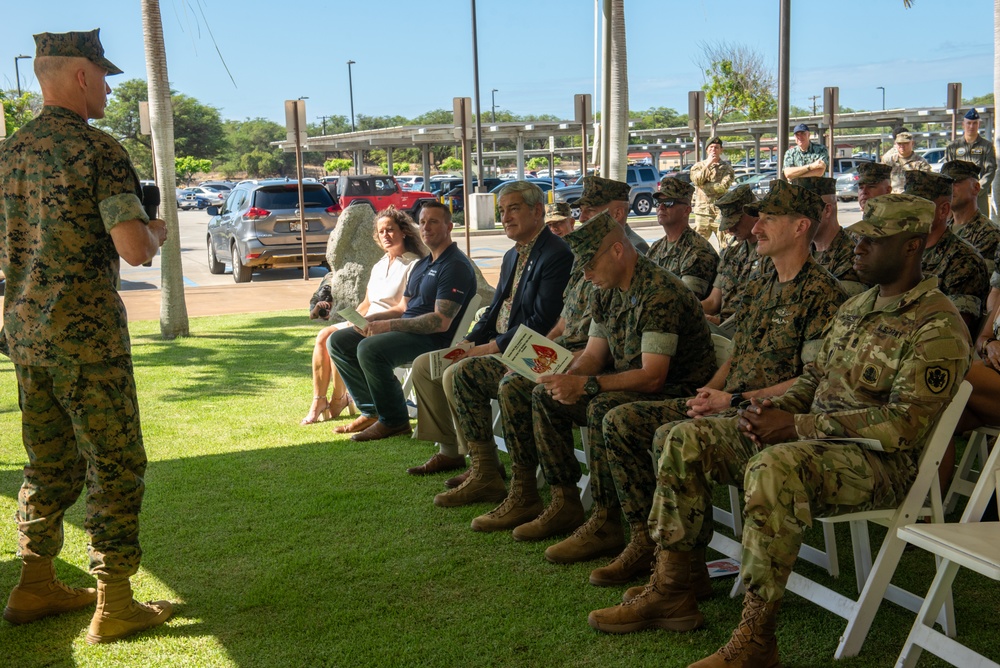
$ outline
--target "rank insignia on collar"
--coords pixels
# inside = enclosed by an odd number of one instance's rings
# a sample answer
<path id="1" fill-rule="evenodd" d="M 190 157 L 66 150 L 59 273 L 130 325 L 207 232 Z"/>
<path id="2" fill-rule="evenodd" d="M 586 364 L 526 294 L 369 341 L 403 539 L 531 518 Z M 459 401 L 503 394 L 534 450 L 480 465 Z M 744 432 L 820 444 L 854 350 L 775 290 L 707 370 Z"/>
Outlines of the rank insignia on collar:
<path id="1" fill-rule="evenodd" d="M 950 385 L 951 375 L 949 370 L 939 366 L 926 367 L 924 376 L 925 382 L 929 390 L 934 394 L 938 394 L 945 390 Z"/>

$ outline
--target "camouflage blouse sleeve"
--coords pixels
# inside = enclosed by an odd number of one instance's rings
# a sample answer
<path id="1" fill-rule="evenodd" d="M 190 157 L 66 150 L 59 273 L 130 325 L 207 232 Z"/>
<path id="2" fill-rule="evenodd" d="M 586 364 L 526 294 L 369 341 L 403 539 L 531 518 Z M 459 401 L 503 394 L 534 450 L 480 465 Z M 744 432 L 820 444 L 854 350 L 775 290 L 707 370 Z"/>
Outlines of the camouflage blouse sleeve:
<path id="1" fill-rule="evenodd" d="M 125 151 L 116 143 L 105 146 L 97 165 L 95 190 L 101 216 L 106 230 L 110 231 L 117 224 L 125 221 L 137 219 L 147 223 L 149 219 L 138 196 L 138 179 Z"/>

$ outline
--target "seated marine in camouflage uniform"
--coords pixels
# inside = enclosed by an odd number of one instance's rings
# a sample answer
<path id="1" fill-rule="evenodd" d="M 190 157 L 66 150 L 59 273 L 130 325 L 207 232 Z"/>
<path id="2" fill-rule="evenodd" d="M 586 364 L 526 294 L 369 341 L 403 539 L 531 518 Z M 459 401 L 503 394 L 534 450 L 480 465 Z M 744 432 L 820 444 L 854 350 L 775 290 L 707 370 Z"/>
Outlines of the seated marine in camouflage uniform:
<path id="1" fill-rule="evenodd" d="M 690 552 L 709 543 L 712 533 L 711 482 L 734 485 L 744 480 L 746 501 L 740 576 L 746 588 L 742 619 L 727 645 L 711 656 L 688 667 L 777 666 L 776 616 L 806 528 L 818 517 L 837 512 L 895 507 L 917 474 L 915 463 L 939 415 L 955 394 L 969 366 L 971 343 L 958 311 L 936 287 L 936 277 L 921 277 L 921 253 L 934 216 L 934 204 L 913 196 L 891 194 L 869 200 L 862 220 L 847 229 L 858 237 L 856 266 L 862 280 L 877 286 L 846 301 L 836 314 L 816 359 L 783 395 L 763 402 L 753 398 L 735 417 L 708 418 L 676 424 L 668 432 L 658 464 L 658 480 L 649 529 L 660 550 L 650 583 L 627 603 L 590 613 L 590 625 L 605 632 L 626 633 L 653 626 L 683 632 L 703 626 L 704 619 L 697 606 Z M 875 440 L 876 447 L 862 442 L 826 442 L 831 437 Z"/>
<path id="2" fill-rule="evenodd" d="M 953 160 L 944 164 L 940 173 L 953 178 L 953 186 L 950 227 L 954 234 L 977 249 L 986 263 L 987 273 L 992 274 L 996 266 L 994 259 L 1000 247 L 1000 228 L 985 215 L 980 212 L 978 206 L 978 195 L 981 188 L 979 181 L 979 167 L 973 162 L 961 160 Z"/>
<path id="3" fill-rule="evenodd" d="M 935 214 L 923 256 L 922 270 L 925 276 L 938 276 L 940 290 L 952 300 L 971 332 L 977 332 L 979 322 L 983 314 L 989 287 L 989 278 L 984 260 L 977 250 L 954 234 L 947 224 L 951 211 L 953 181 L 952 177 L 932 172 L 912 171 L 906 173 L 906 193 L 927 199 L 935 203 Z"/>
<path id="4" fill-rule="evenodd" d="M 647 452 L 659 427 L 669 422 L 724 413 L 749 397 L 767 397 L 782 393 L 802 371 L 804 364 L 814 360 L 828 322 L 847 296 L 833 276 L 810 257 L 810 245 L 824 204 L 819 196 L 806 189 L 776 179 L 769 194 L 757 204 L 747 205 L 748 214 L 760 217 L 754 229 L 759 237 L 758 252 L 772 260 L 776 271 L 750 281 L 736 311 L 732 353 L 707 384 L 692 397 L 659 401 L 641 401 L 612 408 L 603 419 L 603 430 L 606 452 L 620 501 L 632 530 L 630 545 L 607 566 L 592 571 L 589 582 L 597 586 L 621 585 L 649 571 L 655 547 L 646 528 L 657 480 Z M 704 549 L 692 553 L 696 569 L 707 578 Z"/>
<path id="5" fill-rule="evenodd" d="M 580 221 L 584 223 L 599 213 L 606 212 L 624 229 L 629 240 L 640 254 L 645 255 L 649 252 L 649 244 L 627 224 L 631 187 L 627 183 L 595 176 L 585 176 L 583 180 L 584 191 L 581 197 L 576 203 L 580 210 Z"/>
<path id="6" fill-rule="evenodd" d="M 868 199 L 891 193 L 891 166 L 879 163 L 862 162 L 857 168 L 858 176 L 858 203 L 861 210 L 865 211 L 865 205 Z"/>
<path id="7" fill-rule="evenodd" d="M 674 178 L 663 178 L 660 183 L 658 192 L 653 195 L 657 203 L 657 222 L 664 230 L 665 236 L 653 243 L 647 256 L 659 265 L 671 272 L 693 291 L 699 300 L 706 298 L 715 279 L 719 256 L 710 243 L 691 228 L 688 223 L 691 211 L 691 199 L 694 188 L 689 184 Z"/>
<path id="8" fill-rule="evenodd" d="M 564 374 L 544 375 L 529 395 L 501 391 L 501 411 L 505 440 L 516 469 L 508 497 L 499 509 L 476 520 L 484 530 L 512 529 L 515 540 L 539 540 L 578 528 L 585 516 L 576 485 L 582 474 L 574 454 L 573 425 L 587 425 L 592 443 L 588 463 L 595 506 L 590 520 L 568 539 L 546 549 L 545 558 L 557 563 L 568 563 L 620 551 L 624 544 L 621 511 L 604 455 L 601 421 L 610 407 L 644 398 L 686 396 L 709 380 L 715 367 L 711 338 L 696 298 L 676 277 L 636 252 L 611 216 L 599 215 L 565 238 L 594 288 L 590 309 L 592 320 L 587 344 Z M 523 493 L 538 461 L 552 490 L 552 502 L 539 515 L 535 499 Z"/>
<path id="9" fill-rule="evenodd" d="M 849 296 L 862 292 L 869 287 L 860 282 L 853 268 L 854 252 L 854 242 L 839 224 L 836 194 L 836 179 L 824 177 L 804 177 L 792 180 L 793 184 L 810 190 L 822 198 L 824 205 L 818 228 L 812 243 L 813 256 L 817 263 L 825 268 L 839 281 Z"/>

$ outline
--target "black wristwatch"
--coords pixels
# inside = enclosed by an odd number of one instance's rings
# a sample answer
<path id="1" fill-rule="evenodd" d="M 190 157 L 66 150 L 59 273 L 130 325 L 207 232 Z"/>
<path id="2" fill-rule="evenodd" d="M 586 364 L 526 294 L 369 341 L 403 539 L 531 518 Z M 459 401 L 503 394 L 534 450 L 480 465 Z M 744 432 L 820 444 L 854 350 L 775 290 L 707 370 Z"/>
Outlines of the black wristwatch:
<path id="1" fill-rule="evenodd" d="M 738 407 L 743 401 L 743 396 L 740 392 L 736 392 L 731 395 L 730 407 Z"/>
<path id="2" fill-rule="evenodd" d="M 598 380 L 596 376 L 589 376 L 584 386 L 584 390 L 587 395 L 592 397 L 600 393 L 601 389 Z"/>

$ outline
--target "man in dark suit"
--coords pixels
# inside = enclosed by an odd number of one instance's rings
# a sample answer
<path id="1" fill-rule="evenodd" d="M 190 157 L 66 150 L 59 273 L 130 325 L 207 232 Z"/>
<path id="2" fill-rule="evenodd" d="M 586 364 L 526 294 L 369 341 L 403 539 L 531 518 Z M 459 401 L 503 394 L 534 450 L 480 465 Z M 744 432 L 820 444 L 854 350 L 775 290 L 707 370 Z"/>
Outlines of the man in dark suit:
<path id="1" fill-rule="evenodd" d="M 465 482 L 450 492 L 434 498 L 438 505 L 462 505 L 476 501 L 497 501 L 507 495 L 501 478 L 492 433 L 492 413 L 489 400 L 496 398 L 499 381 L 506 372 L 506 366 L 489 355 L 504 351 L 521 323 L 544 336 L 557 321 L 563 305 L 562 295 L 568 281 L 573 257 L 568 245 L 544 226 L 544 195 L 537 186 L 526 182 L 513 182 L 499 192 L 498 207 L 505 233 L 516 244 L 504 256 L 498 286 L 493 300 L 463 342 L 469 348 L 460 353 L 460 360 L 447 368 L 439 380 L 430 379 L 429 355 L 418 357 L 413 364 L 414 389 L 417 395 L 418 419 L 416 438 L 437 441 L 440 450 L 423 465 L 409 469 L 409 473 L 419 475 L 463 468 L 465 451 L 472 455 L 472 468 Z"/>

